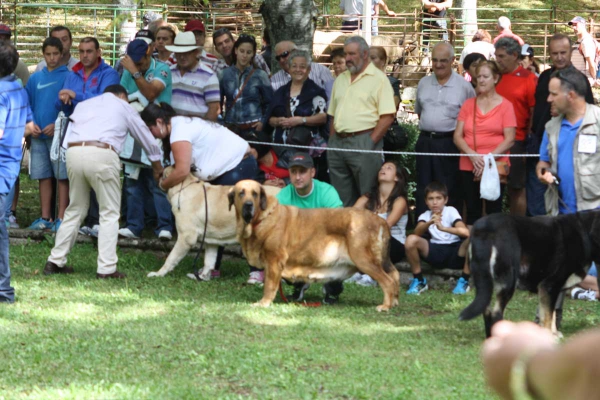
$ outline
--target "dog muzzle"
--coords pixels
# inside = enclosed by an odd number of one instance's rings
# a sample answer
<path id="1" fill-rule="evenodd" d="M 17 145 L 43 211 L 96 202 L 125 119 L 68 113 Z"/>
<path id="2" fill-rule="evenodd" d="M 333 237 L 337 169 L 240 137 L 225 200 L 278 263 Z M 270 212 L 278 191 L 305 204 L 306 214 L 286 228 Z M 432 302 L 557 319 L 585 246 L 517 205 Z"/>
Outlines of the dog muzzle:
<path id="1" fill-rule="evenodd" d="M 252 202 L 248 201 L 243 204 L 242 209 L 242 217 L 247 224 L 249 224 L 252 220 L 254 216 L 254 205 Z"/>

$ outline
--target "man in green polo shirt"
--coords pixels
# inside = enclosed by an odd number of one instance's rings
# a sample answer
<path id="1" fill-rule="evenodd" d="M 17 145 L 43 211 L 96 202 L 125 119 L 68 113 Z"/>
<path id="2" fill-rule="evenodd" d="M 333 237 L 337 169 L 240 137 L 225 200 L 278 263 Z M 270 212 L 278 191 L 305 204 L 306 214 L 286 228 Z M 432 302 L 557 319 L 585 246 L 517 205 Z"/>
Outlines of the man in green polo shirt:
<path id="1" fill-rule="evenodd" d="M 333 186 L 327 183 L 314 179 L 316 172 L 313 160 L 308 153 L 298 152 L 291 157 L 289 162 L 290 184 L 281 190 L 276 196 L 280 204 L 293 206 L 306 209 L 315 208 L 337 208 L 344 206 L 337 192 Z M 334 304 L 338 299 L 343 290 L 343 283 L 340 281 L 327 282 L 324 286 L 324 302 L 327 304 Z M 302 300 L 304 293 L 310 285 L 308 283 L 296 282 L 294 285 L 294 291 L 292 298 L 296 301 Z"/>

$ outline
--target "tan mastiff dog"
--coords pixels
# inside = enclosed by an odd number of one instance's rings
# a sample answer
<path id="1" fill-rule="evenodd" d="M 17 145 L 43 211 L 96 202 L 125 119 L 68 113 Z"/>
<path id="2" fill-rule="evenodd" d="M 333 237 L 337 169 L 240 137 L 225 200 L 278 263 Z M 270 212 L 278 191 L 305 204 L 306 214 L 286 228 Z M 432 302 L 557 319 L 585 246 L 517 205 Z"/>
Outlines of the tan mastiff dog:
<path id="1" fill-rule="evenodd" d="M 237 225 L 237 238 L 249 263 L 254 266 L 265 270 L 264 297 L 254 305 L 266 307 L 273 302 L 281 278 L 291 281 L 316 282 L 346 279 L 358 271 L 367 274 L 379 283 L 384 293 L 384 303 L 377 307 L 377 311 L 386 311 L 398 304 L 399 274 L 389 259 L 389 228 L 383 219 L 367 211 L 348 208 L 328 209 L 300 209 L 296 207 L 282 205 L 257 182 L 248 179 L 237 183 L 229 192 L 229 206 L 235 206 Z"/>
<path id="2" fill-rule="evenodd" d="M 166 193 L 171 204 L 177 230 L 177 241 L 161 269 L 155 272 L 150 272 L 147 277 L 162 277 L 174 269 L 177 265 L 188 253 L 193 245 L 203 238 L 206 217 L 205 201 L 208 201 L 208 222 L 206 226 L 204 265 L 199 277 L 204 281 L 210 280 L 212 271 L 215 266 L 218 247 L 237 243 L 235 214 L 228 206 L 228 193 L 232 186 L 211 185 L 190 174 L 182 183 L 173 187 Z M 268 192 L 273 195 L 277 194 L 281 189 L 273 187 L 267 187 Z M 164 172 L 165 177 L 173 170 L 169 166 Z M 195 274 L 188 274 L 189 278 L 196 279 Z"/>

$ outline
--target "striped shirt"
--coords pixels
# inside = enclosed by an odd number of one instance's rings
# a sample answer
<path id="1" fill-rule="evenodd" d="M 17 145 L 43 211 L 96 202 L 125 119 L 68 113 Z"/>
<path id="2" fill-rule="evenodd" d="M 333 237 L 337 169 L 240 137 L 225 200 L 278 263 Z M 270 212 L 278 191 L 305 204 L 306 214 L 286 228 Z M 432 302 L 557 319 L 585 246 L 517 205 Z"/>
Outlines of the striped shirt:
<path id="1" fill-rule="evenodd" d="M 198 63 L 192 71 L 188 71 L 182 76 L 180 70 L 175 66 L 171 67 L 172 81 L 172 97 L 171 104 L 175 110 L 179 115 L 188 115 L 204 117 L 208 110 L 207 103 L 220 102 L 220 96 L 219 81 L 216 74 L 206 65 L 202 63 Z"/>
<path id="2" fill-rule="evenodd" d="M 199 60 L 204 64 L 208 66 L 211 70 L 215 71 L 215 67 L 219 59 L 220 58 L 218 58 L 212 54 L 207 52 L 203 49 L 199 57 Z"/>
<path id="3" fill-rule="evenodd" d="M 334 80 L 330 70 L 326 67 L 320 64 L 312 62 L 311 67 L 308 78 L 312 80 L 320 87 L 327 91 L 327 83 Z M 285 85 L 291 81 L 291 77 L 289 73 L 285 72 L 284 70 L 280 70 L 271 77 L 271 83 L 274 91 Z"/>

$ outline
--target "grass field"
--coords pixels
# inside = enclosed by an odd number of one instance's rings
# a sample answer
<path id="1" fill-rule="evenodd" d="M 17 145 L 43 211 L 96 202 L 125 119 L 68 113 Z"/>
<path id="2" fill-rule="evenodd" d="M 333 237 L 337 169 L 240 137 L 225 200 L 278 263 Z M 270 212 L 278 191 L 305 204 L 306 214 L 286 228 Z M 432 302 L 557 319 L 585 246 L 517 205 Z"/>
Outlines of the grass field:
<path id="1" fill-rule="evenodd" d="M 482 320 L 464 323 L 457 320 L 458 312 L 471 301 L 473 295 L 454 297 L 447 291 L 430 291 L 419 297 L 408 297 L 401 290 L 400 306 L 388 313 L 378 314 L 374 308 L 382 299 L 381 289 L 347 285 L 339 305 L 313 308 L 284 304 L 279 300 L 269 309 L 254 309 L 250 304 L 261 297 L 262 289 L 244 284 L 247 272 L 244 262 L 232 260 L 225 261 L 222 279 L 200 284 L 184 278 L 193 261 L 189 257 L 167 278 L 146 278 L 147 271 L 159 269 L 163 261 L 154 254 L 138 252 L 120 253 L 119 269 L 128 274 L 128 279 L 121 281 L 100 281 L 95 279 L 96 251 L 92 245 L 76 245 L 69 262 L 76 270 L 75 275 L 46 277 L 40 274 L 51 245 L 47 243 L 11 247 L 11 264 L 17 296 L 16 304 L 0 306 L 0 391 L 0 398 L 79 399 L 236 398 L 276 399 L 492 399 L 484 384 L 478 354 L 483 335 Z M 566 302 L 564 332 L 567 337 L 577 331 L 597 325 L 600 321 L 597 304 L 570 300 Z M 508 318 L 517 320 L 532 319 L 537 301 L 532 295 L 519 293 L 509 307 Z M 313 285 L 308 293 L 308 300 L 321 300 L 320 285 Z"/>

